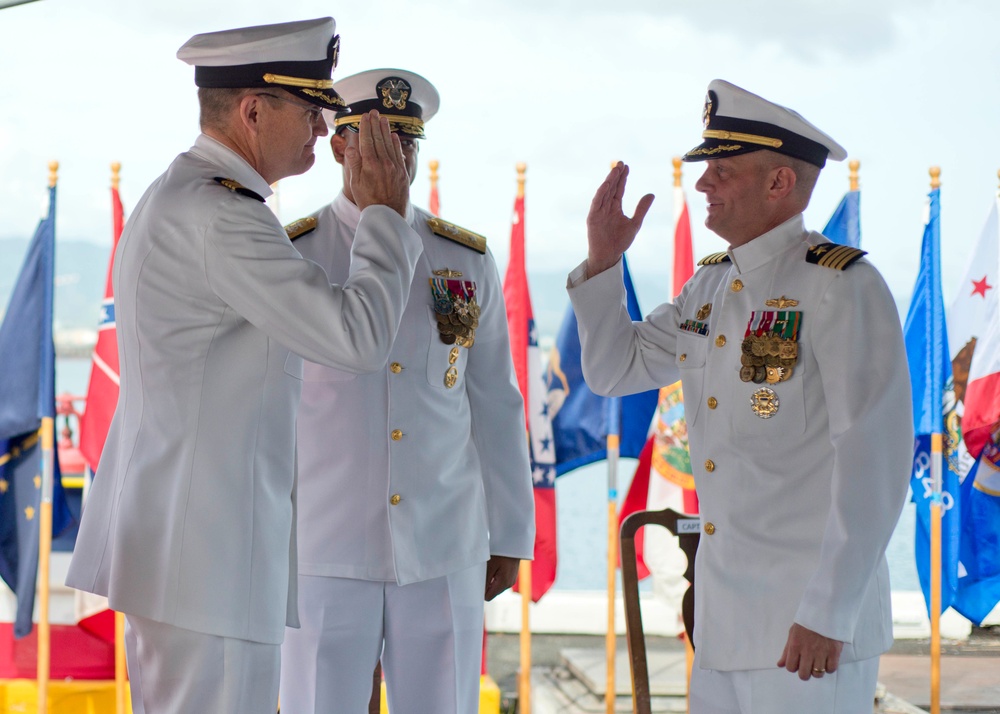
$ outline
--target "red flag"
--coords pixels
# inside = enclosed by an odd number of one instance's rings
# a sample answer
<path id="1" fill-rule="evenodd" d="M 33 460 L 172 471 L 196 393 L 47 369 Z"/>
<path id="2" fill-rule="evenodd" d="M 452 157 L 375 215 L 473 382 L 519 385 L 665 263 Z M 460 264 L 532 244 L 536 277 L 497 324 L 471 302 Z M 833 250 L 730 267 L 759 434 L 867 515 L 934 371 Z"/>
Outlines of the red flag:
<path id="1" fill-rule="evenodd" d="M 117 184 L 117 171 L 112 185 L 113 241 L 106 283 L 105 297 L 102 303 L 98 331 L 98 338 L 92 357 L 92 369 L 88 388 L 85 411 L 80 419 L 80 450 L 92 473 L 96 471 L 119 395 L 119 365 L 116 338 L 112 272 L 115 252 L 124 225 L 124 213 Z M 81 628 L 109 642 L 115 642 L 114 612 L 108 608 L 103 598 L 78 603 L 78 623 Z"/>
<path id="2" fill-rule="evenodd" d="M 675 406 L 682 393 L 678 382 L 661 389 L 657 410 L 653 418 L 652 431 L 640 455 L 636 470 L 619 514 L 619 525 L 631 514 L 640 511 L 682 507 L 685 513 L 694 514 L 699 513 L 697 496 L 692 486 L 684 487 L 677 484 L 664 473 L 667 462 L 661 452 L 672 447 L 665 444 L 655 445 L 657 434 L 665 428 L 671 429 L 662 423 L 671 406 Z M 673 278 L 673 295 L 679 295 L 684 285 L 694 273 L 692 234 L 688 209 L 683 189 L 679 184 L 679 174 L 675 174 L 677 181 L 674 188 L 674 212 L 675 220 Z M 645 549 L 644 529 L 640 529 L 635 537 L 638 576 L 641 580 L 651 574 L 644 557 Z M 657 483 L 657 488 L 650 489 L 651 474 L 655 464 L 658 474 L 668 479 L 669 483 L 663 484 Z M 678 489 L 679 500 L 671 496 L 670 489 Z M 686 450 L 686 434 L 682 445 Z"/>
<path id="3" fill-rule="evenodd" d="M 510 255 L 504 281 L 504 291 L 513 361 L 518 383 L 525 405 L 534 488 L 536 536 L 532 566 L 531 599 L 536 602 L 545 594 L 555 580 L 557 558 L 556 537 L 555 480 L 555 458 L 551 421 L 548 415 L 547 392 L 543 379 L 542 362 L 538 347 L 525 267 L 525 249 L 523 167 L 519 165 L 519 184 L 512 222 Z"/>

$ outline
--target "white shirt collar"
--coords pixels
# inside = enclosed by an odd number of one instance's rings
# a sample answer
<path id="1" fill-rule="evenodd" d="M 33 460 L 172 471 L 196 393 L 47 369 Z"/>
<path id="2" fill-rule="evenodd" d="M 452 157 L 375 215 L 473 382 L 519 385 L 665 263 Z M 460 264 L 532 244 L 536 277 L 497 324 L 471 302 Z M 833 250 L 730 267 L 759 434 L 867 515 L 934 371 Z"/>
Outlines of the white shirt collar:
<path id="1" fill-rule="evenodd" d="M 204 134 L 199 134 L 190 152 L 220 167 L 223 178 L 232 179 L 266 199 L 273 193 L 271 187 L 261 175 L 244 159 L 234 151 L 220 142 Z"/>

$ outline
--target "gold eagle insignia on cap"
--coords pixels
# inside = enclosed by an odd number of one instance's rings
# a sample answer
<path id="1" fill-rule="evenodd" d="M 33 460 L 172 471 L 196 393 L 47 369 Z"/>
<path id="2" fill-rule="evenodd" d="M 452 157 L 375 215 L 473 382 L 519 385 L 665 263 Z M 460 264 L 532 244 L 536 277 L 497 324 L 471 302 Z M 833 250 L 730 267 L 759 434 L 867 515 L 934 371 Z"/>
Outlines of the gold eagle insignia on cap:
<path id="1" fill-rule="evenodd" d="M 699 260 L 698 266 L 715 265 L 727 262 L 732 262 L 727 252 L 723 251 L 708 255 Z"/>
<path id="2" fill-rule="evenodd" d="M 868 253 L 860 249 L 833 243 L 825 243 L 815 246 L 811 246 L 807 251 L 806 262 L 835 270 L 844 270 Z"/>
<path id="3" fill-rule="evenodd" d="M 316 216 L 308 216 L 292 222 L 283 227 L 290 241 L 292 241 L 315 230 L 318 223 Z"/>
<path id="4" fill-rule="evenodd" d="M 487 242 L 485 237 L 481 235 L 470 231 L 438 218 L 434 217 L 427 220 L 427 225 L 432 232 L 444 238 L 451 240 L 483 254 L 486 252 Z"/>

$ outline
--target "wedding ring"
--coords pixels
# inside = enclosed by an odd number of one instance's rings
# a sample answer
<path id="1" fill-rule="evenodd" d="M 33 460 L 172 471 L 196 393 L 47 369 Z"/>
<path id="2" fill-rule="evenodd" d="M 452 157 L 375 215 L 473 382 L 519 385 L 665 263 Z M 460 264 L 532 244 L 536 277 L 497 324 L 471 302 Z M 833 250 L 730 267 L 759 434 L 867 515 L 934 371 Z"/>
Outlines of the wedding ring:
<path id="1" fill-rule="evenodd" d="M 822 674 L 826 672 L 826 670 L 825 669 L 817 668 L 813 668 L 812 671 L 813 674 Z"/>

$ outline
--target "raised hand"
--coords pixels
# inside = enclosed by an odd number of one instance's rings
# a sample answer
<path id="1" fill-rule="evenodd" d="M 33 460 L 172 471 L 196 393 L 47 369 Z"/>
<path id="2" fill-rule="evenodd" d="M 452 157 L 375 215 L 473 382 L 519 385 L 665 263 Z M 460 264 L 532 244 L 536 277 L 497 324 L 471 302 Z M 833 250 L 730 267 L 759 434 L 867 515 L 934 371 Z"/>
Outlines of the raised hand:
<path id="1" fill-rule="evenodd" d="M 389 121 L 373 109 L 361 117 L 359 127 L 359 139 L 357 147 L 349 146 L 345 149 L 345 158 L 349 165 L 351 189 L 355 204 L 362 210 L 370 205 L 386 205 L 405 217 L 409 196 L 409 180 L 399 139 L 390 130 Z"/>
<path id="2" fill-rule="evenodd" d="M 622 201 L 629 169 L 624 163 L 618 162 L 598 189 L 593 199 L 587 220 L 588 236 L 588 252 L 587 277 L 594 276 L 616 264 L 621 256 L 633 241 L 654 199 L 653 194 L 647 194 L 641 198 L 631 219 L 623 213 Z"/>

